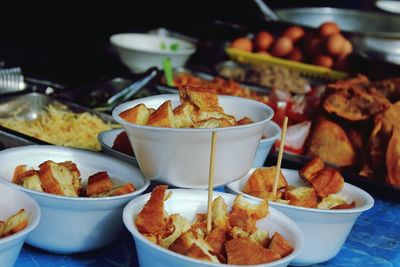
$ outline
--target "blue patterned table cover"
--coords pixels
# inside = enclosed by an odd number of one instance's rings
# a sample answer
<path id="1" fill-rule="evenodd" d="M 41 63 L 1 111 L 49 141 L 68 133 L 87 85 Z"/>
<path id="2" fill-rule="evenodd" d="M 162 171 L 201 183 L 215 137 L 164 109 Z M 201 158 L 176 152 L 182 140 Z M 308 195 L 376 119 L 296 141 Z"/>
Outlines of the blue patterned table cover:
<path id="1" fill-rule="evenodd" d="M 358 219 L 344 245 L 338 255 L 333 259 L 327 262 L 315 265 L 313 266 L 361 266 L 365 267 L 372 266 L 378 266 L 389 267 L 400 266 L 400 204 L 395 202 L 391 202 L 380 199 L 375 199 L 375 204 L 372 209 L 362 214 Z M 61 255 L 51 254 L 28 245 L 24 245 L 15 266 L 20 267 L 32 266 L 39 267 L 48 267 L 61 266 L 65 267 L 92 266 L 100 267 L 107 266 L 125 267 L 132 266 L 138 266 L 133 239 L 128 231 L 125 228 L 123 232 L 116 242 L 102 249 L 88 253 L 77 254 L 73 255 Z M 217 191 L 222 191 L 221 188 Z"/>

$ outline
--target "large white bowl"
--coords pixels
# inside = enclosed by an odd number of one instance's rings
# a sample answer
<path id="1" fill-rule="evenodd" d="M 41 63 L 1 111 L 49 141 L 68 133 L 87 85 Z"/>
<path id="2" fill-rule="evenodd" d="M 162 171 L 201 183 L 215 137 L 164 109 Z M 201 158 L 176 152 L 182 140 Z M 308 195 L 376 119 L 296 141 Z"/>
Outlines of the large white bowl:
<path id="1" fill-rule="evenodd" d="M 359 215 L 363 212 L 373 207 L 374 201 L 372 197 L 366 192 L 359 188 L 345 182 L 343 189 L 339 193 L 356 202 L 356 207 L 351 209 L 327 210 L 299 207 L 269 201 L 270 206 L 277 209 L 295 221 L 303 231 L 305 238 L 305 243 L 303 251 L 292 261 L 291 265 L 301 266 L 314 264 L 328 261 L 337 255 L 344 243 Z M 253 168 L 249 173 L 239 180 L 226 186 L 226 191 L 237 194 L 241 194 L 250 199 L 259 200 L 259 198 L 243 193 L 242 190 L 254 170 Z M 283 174 L 290 185 L 299 186 L 305 186 L 304 182 L 300 177 L 297 170 L 282 169 Z"/>
<path id="2" fill-rule="evenodd" d="M 0 265 L 3 267 L 12 267 L 16 260 L 24 243 L 26 238 L 30 232 L 36 228 L 39 223 L 41 215 L 40 209 L 37 203 L 25 193 L 14 189 L 4 184 L 0 184 L 0 220 L 4 220 L 10 216 L 16 214 L 20 209 L 24 209 L 28 216 L 29 220 L 28 226 L 21 231 L 8 237 L 0 238 Z"/>
<path id="3" fill-rule="evenodd" d="M 263 166 L 268 155 L 270 151 L 276 140 L 280 137 L 281 131 L 280 127 L 274 122 L 273 121 L 269 121 L 266 127 L 256 153 L 256 156 L 253 163 L 253 167 L 261 167 Z"/>
<path id="4" fill-rule="evenodd" d="M 142 72 L 154 66 L 162 70 L 162 63 L 164 58 L 170 58 L 171 60 L 172 67 L 179 67 L 184 66 L 189 57 L 195 52 L 195 46 L 188 42 L 174 38 L 149 34 L 127 33 L 119 34 L 111 36 L 110 40 L 112 44 L 116 49 L 122 62 L 134 72 Z M 173 51 L 169 48 L 171 44 L 177 44 L 179 48 L 175 51 Z M 166 49 L 162 49 L 162 44 L 165 44 Z"/>
<path id="5" fill-rule="evenodd" d="M 154 96 L 135 100 L 120 105 L 113 110 L 113 118 L 124 127 L 135 152 L 138 163 L 146 178 L 153 179 L 179 187 L 192 188 L 207 188 L 209 171 L 211 142 L 212 131 L 217 132 L 215 156 L 214 185 L 219 186 L 229 183 L 245 175 L 252 166 L 258 146 L 267 123 L 273 117 L 273 110 L 266 105 L 256 101 L 238 97 L 228 96 L 219 96 L 219 102 L 227 114 L 234 115 L 237 119 L 248 115 L 255 122 L 247 125 L 223 128 L 207 129 L 181 128 L 166 128 L 137 125 L 126 121 L 119 116 L 120 113 L 141 103 L 152 108 L 157 108 L 167 100 L 171 100 L 173 108 L 179 104 L 179 96 L 171 94 Z"/>
<path id="6" fill-rule="evenodd" d="M 189 267 L 212 266 L 222 266 L 219 264 L 209 263 L 187 257 L 163 248 L 151 242 L 140 233 L 135 225 L 134 220 L 149 198 L 151 194 L 146 194 L 131 201 L 124 209 L 123 218 L 124 224 L 131 233 L 135 241 L 139 264 L 141 267 L 182 266 Z M 285 215 L 273 208 L 269 208 L 270 215 L 256 222 L 259 229 L 266 230 L 271 235 L 277 231 L 289 241 L 294 248 L 293 252 L 285 258 L 266 264 L 252 266 L 276 267 L 279 266 L 287 266 L 293 258 L 299 254 L 303 245 L 303 234 L 297 225 Z M 165 202 L 165 209 L 168 214 L 179 213 L 192 222 L 196 213 L 205 213 L 207 209 L 208 192 L 204 190 L 172 189 L 172 196 Z M 218 192 L 213 192 L 214 198 L 221 196 L 224 198 L 228 206 L 228 210 L 230 210 L 235 196 L 230 194 Z M 251 200 L 250 202 L 256 202 Z"/>
<path id="7" fill-rule="evenodd" d="M 0 152 L 0 161 L 3 165 L 0 169 L 0 181 L 25 192 L 38 202 L 42 211 L 42 218 L 40 223 L 27 239 L 27 244 L 55 253 L 66 254 L 94 250 L 110 243 L 117 239 L 123 227 L 121 219 L 123 208 L 130 200 L 141 194 L 149 186 L 150 182 L 144 178 L 139 169 L 131 164 L 111 158 L 103 154 L 77 149 L 52 146 L 40 146 L 34 145 L 7 149 Z M 24 164 L 35 168 L 45 160 L 51 160 L 58 162 L 69 160 L 75 162 L 81 172 L 82 182 L 86 184 L 88 176 L 100 171 L 107 171 L 114 182 L 118 179 L 119 183 L 132 182 L 138 191 L 128 194 L 114 197 L 100 198 L 67 197 L 34 191 L 22 187 L 11 182 L 14 169 L 17 165 Z"/>

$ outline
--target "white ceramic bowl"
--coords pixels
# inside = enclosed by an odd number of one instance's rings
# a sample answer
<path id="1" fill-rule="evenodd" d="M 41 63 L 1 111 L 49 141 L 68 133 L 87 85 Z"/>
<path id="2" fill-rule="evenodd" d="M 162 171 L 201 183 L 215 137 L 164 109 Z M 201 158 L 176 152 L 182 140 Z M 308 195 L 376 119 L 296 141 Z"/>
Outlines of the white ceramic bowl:
<path id="1" fill-rule="evenodd" d="M 333 210 L 326 210 L 307 208 L 288 205 L 273 202 L 269 202 L 271 207 L 278 209 L 297 223 L 304 233 L 305 241 L 304 249 L 290 264 L 299 266 L 315 264 L 327 261 L 335 257 L 340 250 L 351 230 L 359 215 L 373 206 L 374 202 L 373 198 L 366 192 L 350 184 L 345 183 L 343 188 L 339 193 L 356 202 L 356 207 L 351 209 Z M 242 189 L 255 169 L 252 169 L 249 173 L 239 180 L 226 186 L 226 191 L 237 194 L 241 194 L 250 199 L 259 199 L 259 198 L 243 193 Z M 282 169 L 283 174 L 290 185 L 299 186 L 305 186 L 304 182 L 300 177 L 297 170 Z"/>
<path id="2" fill-rule="evenodd" d="M 124 224 L 131 233 L 135 241 L 139 264 L 142 267 L 181 266 L 189 267 L 212 266 L 222 266 L 218 264 L 209 263 L 187 257 L 163 248 L 151 242 L 142 235 L 137 229 L 134 223 L 134 219 L 149 199 L 150 194 L 146 194 L 131 201 L 124 209 L 123 218 Z M 299 254 L 303 245 L 303 235 L 298 226 L 285 215 L 273 208 L 269 208 L 269 214 L 267 217 L 257 221 L 257 228 L 268 231 L 271 235 L 277 231 L 285 237 L 294 246 L 294 251 L 286 257 L 270 263 L 252 266 L 287 266 L 293 258 Z M 165 202 L 165 209 L 168 214 L 179 213 L 192 222 L 196 213 L 205 213 L 207 209 L 208 192 L 204 190 L 172 189 L 172 196 Z M 235 196 L 230 194 L 218 192 L 213 192 L 214 198 L 221 196 L 224 198 L 228 206 L 228 210 L 230 210 Z"/>
<path id="3" fill-rule="evenodd" d="M 25 193 L 12 188 L 4 184 L 0 184 L 0 220 L 4 220 L 10 216 L 16 214 L 20 209 L 24 209 L 28 216 L 29 220 L 28 226 L 21 231 L 8 237 L 0 238 L 0 265 L 3 267 L 12 267 L 14 264 L 29 233 L 36 228 L 39 223 L 41 215 L 40 209 L 37 203 Z"/>
<path id="4" fill-rule="evenodd" d="M 263 134 L 265 138 L 261 139 L 260 143 L 257 150 L 255 159 L 253 163 L 253 167 L 262 167 L 270 151 L 276 140 L 280 138 L 281 131 L 280 127 L 274 122 L 273 121 L 269 121 L 265 130 Z"/>
<path id="5" fill-rule="evenodd" d="M 172 67 L 179 67 L 184 66 L 186 62 L 195 51 L 195 46 L 188 42 L 175 38 L 149 34 L 127 33 L 119 34 L 111 36 L 110 40 L 112 44 L 116 49 L 122 62 L 134 72 L 142 72 L 154 66 L 162 70 L 162 62 L 164 58 L 170 58 L 171 60 Z M 171 50 L 170 46 L 175 44 L 179 47 L 175 51 Z"/>
<path id="6" fill-rule="evenodd" d="M 137 164 L 137 159 L 133 156 L 128 155 L 119 151 L 115 149 L 113 149 L 113 145 L 115 140 L 119 133 L 120 133 L 125 130 L 121 129 L 114 129 L 102 132 L 98 135 L 98 140 L 102 148 L 102 151 L 107 154 L 114 157 L 119 159 L 128 161 Z"/>
<path id="7" fill-rule="evenodd" d="M 138 125 L 125 121 L 118 115 L 124 111 L 135 106 L 140 103 L 144 103 L 148 107 L 157 108 L 167 100 L 171 100 L 173 108 L 179 105 L 179 96 L 173 94 L 153 96 L 135 100 L 120 105 L 113 110 L 113 118 L 124 127 L 132 145 L 138 163 L 146 178 L 153 179 L 179 187 L 192 188 L 207 188 L 209 171 L 211 142 L 212 131 L 217 132 L 215 156 L 214 185 L 218 186 L 227 184 L 245 175 L 252 166 L 258 146 L 267 123 L 273 117 L 273 110 L 266 105 L 256 101 L 238 97 L 228 96 L 219 96 L 219 102 L 227 114 L 233 115 L 238 119 L 248 115 L 255 122 L 247 125 L 223 128 L 207 129 L 181 128 L 166 128 Z"/>
<path id="8" fill-rule="evenodd" d="M 121 219 L 123 208 L 130 200 L 141 194 L 149 186 L 150 182 L 144 178 L 139 169 L 131 164 L 117 160 L 102 154 L 79 149 L 51 146 L 40 146 L 34 145 L 7 149 L 0 152 L 0 161 L 3 165 L 0 169 L 0 181 L 25 192 L 38 202 L 42 211 L 42 218 L 40 223 L 27 239 L 28 244 L 54 253 L 65 254 L 94 250 L 110 243 L 117 239 L 123 227 Z M 11 182 L 14 169 L 17 165 L 25 164 L 36 169 L 38 165 L 47 160 L 58 162 L 70 160 L 76 163 L 81 173 L 83 183 L 86 184 L 88 176 L 100 171 L 107 171 L 115 184 L 120 183 L 132 182 L 138 191 L 128 194 L 114 197 L 100 198 L 88 198 L 68 197 L 39 192 L 24 188 Z"/>

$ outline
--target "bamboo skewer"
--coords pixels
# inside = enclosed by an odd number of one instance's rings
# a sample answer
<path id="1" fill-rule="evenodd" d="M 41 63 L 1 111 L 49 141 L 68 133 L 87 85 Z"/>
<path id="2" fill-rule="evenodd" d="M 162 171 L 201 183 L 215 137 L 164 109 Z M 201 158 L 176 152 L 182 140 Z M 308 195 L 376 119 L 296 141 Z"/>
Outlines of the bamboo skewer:
<path id="1" fill-rule="evenodd" d="M 215 149 L 215 145 L 217 133 L 213 130 L 212 135 L 211 147 L 210 162 L 209 176 L 208 189 L 208 198 L 207 219 L 207 234 L 211 233 L 212 227 L 212 207 L 213 195 L 214 175 L 214 163 Z"/>
<path id="2" fill-rule="evenodd" d="M 275 198 L 276 196 L 278 183 L 282 160 L 284 147 L 286 134 L 287 129 L 288 117 L 286 116 L 285 115 L 283 123 L 281 136 L 279 149 L 277 163 L 276 169 L 276 173 L 273 186 L 273 197 Z"/>

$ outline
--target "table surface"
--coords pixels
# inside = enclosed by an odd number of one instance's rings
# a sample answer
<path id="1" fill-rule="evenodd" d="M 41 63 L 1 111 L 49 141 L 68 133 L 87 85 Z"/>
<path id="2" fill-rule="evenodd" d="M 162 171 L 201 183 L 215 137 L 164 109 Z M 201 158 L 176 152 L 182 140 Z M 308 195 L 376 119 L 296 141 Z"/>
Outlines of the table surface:
<path id="1" fill-rule="evenodd" d="M 400 266 L 400 204 L 380 199 L 375 199 L 375 204 L 372 209 L 364 213 L 359 217 L 343 247 L 337 256 L 333 260 L 313 266 L 382 266 L 387 267 L 396 266 Z M 39 267 L 62 266 L 66 267 L 85 266 L 94 266 L 98 267 L 109 266 L 138 266 L 133 239 L 128 231 L 125 228 L 116 242 L 102 249 L 93 252 L 70 255 L 61 255 L 51 254 L 27 245 L 24 246 L 17 260 L 15 267 L 35 266 Z M 218 188 L 217 191 L 222 191 L 222 188 Z"/>

